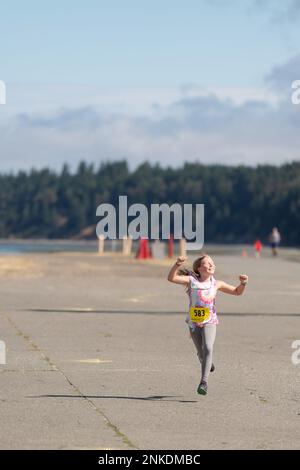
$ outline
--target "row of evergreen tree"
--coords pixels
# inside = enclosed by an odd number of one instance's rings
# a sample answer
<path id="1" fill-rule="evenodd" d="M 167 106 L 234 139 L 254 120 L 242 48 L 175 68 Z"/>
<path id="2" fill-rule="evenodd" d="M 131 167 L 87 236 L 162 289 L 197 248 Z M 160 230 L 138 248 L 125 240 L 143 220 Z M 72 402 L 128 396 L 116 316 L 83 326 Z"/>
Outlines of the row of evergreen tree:
<path id="1" fill-rule="evenodd" d="M 68 238 L 81 232 L 85 227 L 97 224 L 96 209 L 99 204 L 108 202 L 118 206 L 119 195 L 128 195 L 128 204 L 139 202 L 148 205 L 155 203 L 205 204 L 205 242 L 235 243 L 240 242 L 251 243 L 257 238 L 266 241 L 272 227 L 277 226 L 282 234 L 284 245 L 298 246 L 300 242 L 300 162 L 294 162 L 280 166 L 260 165 L 256 167 L 216 165 L 204 165 L 200 163 L 186 163 L 180 168 L 164 167 L 144 163 L 131 172 L 126 160 L 102 163 L 97 169 L 91 164 L 81 163 L 75 172 L 71 172 L 66 164 L 59 173 L 46 169 L 0 175 L 0 237 L 5 238 L 11 236 L 29 238 L 41 237 L 54 238 Z"/>

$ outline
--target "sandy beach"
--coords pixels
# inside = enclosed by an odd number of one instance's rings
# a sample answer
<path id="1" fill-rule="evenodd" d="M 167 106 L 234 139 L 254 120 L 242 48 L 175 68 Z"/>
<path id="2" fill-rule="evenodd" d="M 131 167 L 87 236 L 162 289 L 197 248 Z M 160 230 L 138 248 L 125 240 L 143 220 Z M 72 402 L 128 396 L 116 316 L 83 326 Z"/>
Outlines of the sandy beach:
<path id="1" fill-rule="evenodd" d="M 0 259 L 0 338 L 6 345 L 6 364 L 0 364 L 1 449 L 300 449 L 300 366 L 292 363 L 292 342 L 300 339 L 300 264 L 284 257 L 255 259 L 237 254 L 213 256 L 217 266 L 216 277 L 237 285 L 239 273 L 248 273 L 250 280 L 244 296 L 236 297 L 218 293 L 217 306 L 220 319 L 214 353 L 215 372 L 210 376 L 208 396 L 203 397 L 196 394 L 200 376 L 198 360 L 185 323 L 188 299 L 182 287 L 166 281 L 170 260 L 144 262 L 116 255 L 99 256 L 92 253 L 73 253 L 2 255 Z"/>

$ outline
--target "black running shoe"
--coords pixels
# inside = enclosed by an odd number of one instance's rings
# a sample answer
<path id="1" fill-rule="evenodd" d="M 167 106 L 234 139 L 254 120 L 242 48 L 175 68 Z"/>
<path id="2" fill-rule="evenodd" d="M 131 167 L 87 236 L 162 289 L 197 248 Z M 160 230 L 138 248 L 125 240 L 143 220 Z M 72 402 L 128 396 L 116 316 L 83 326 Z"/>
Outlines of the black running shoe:
<path id="1" fill-rule="evenodd" d="M 215 370 L 215 366 L 212 362 L 212 365 L 210 371 L 211 372 L 213 372 Z"/>
<path id="2" fill-rule="evenodd" d="M 197 393 L 202 395 L 206 395 L 207 393 L 208 386 L 207 382 L 203 381 L 199 384 L 199 385 L 197 389 Z"/>

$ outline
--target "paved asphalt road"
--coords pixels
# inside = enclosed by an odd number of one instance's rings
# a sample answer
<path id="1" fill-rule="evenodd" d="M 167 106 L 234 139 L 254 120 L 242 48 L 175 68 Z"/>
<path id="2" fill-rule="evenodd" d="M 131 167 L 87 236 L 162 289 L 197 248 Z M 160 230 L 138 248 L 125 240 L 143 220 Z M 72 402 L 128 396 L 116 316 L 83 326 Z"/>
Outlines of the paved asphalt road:
<path id="1" fill-rule="evenodd" d="M 112 255 L 99 256 L 91 254 L 35 254 L 18 256 L 0 256 L 0 338 L 6 344 L 6 364 L 0 365 L 0 448 L 6 449 L 300 449 L 300 366 L 292 363 L 292 354 L 299 358 L 292 346 L 293 341 L 300 340 L 300 264 L 280 258 L 243 258 L 239 255 L 215 255 L 217 267 L 216 277 L 235 284 L 239 273 L 247 273 L 250 278 L 246 293 L 239 297 L 218 293 L 217 305 L 220 318 L 214 352 L 215 372 L 210 376 L 208 396 L 204 397 L 196 394 L 200 376 L 198 360 L 184 321 L 188 299 L 182 287 L 166 282 L 170 262 L 141 262 Z"/>

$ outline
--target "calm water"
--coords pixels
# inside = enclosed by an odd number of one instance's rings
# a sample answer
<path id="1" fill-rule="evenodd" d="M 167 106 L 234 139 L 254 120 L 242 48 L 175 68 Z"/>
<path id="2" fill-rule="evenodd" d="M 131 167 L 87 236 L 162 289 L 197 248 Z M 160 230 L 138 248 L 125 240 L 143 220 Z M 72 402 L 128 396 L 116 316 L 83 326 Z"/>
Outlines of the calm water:
<path id="1" fill-rule="evenodd" d="M 0 240 L 0 255 L 7 254 L 38 253 L 65 252 L 92 252 L 96 253 L 98 250 L 98 241 L 81 241 L 59 240 Z M 241 255 L 242 251 L 246 250 L 248 256 L 252 257 L 254 254 L 252 245 L 205 245 L 204 250 L 212 255 Z M 296 248 L 282 248 L 280 250 L 280 255 L 292 261 L 300 261 L 300 250 Z M 105 251 L 120 252 L 122 249 L 122 240 L 105 240 Z M 262 257 L 270 257 L 270 250 L 268 246 L 264 246 Z M 132 252 L 136 253 L 138 246 L 138 241 L 133 241 Z M 174 244 L 174 254 L 177 255 L 179 248 L 178 243 Z M 197 256 L 198 251 L 190 251 L 188 256 Z M 165 242 L 165 255 L 167 255 L 167 245 Z"/>
<path id="2" fill-rule="evenodd" d="M 90 241 L 49 240 L 0 240 L 0 254 L 11 254 L 34 253 L 68 252 L 98 252 L 98 240 Z M 105 251 L 112 252 L 122 252 L 122 240 L 105 240 Z M 138 241 L 134 240 L 132 246 L 133 254 L 138 250 Z M 177 254 L 178 248 L 176 243 L 173 251 Z M 167 250 L 167 246 L 165 242 L 165 250 Z"/>
<path id="3" fill-rule="evenodd" d="M 64 241 L 59 241 L 55 240 L 51 241 L 46 240 L 39 241 L 29 240 L 23 241 L 0 241 L 0 254 L 10 254 L 27 253 L 60 252 L 96 252 L 98 247 L 97 241 L 80 242 Z"/>

